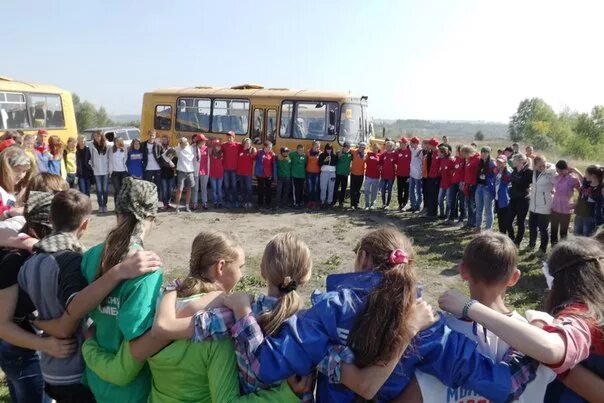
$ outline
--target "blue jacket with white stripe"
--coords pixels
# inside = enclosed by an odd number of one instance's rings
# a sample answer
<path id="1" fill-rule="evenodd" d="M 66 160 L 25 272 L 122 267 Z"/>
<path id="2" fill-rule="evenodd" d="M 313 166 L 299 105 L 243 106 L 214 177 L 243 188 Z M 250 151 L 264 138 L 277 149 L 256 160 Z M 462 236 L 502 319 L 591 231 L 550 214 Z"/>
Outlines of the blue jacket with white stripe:
<path id="1" fill-rule="evenodd" d="M 364 311 L 368 295 L 381 281 L 381 274 L 376 272 L 333 274 L 327 277 L 326 293 L 313 295 L 313 307 L 289 318 L 275 336 L 267 337 L 256 353 L 260 364 L 259 377 L 265 383 L 272 383 L 295 374 L 302 375 L 310 374 L 318 363 L 328 354 L 328 345 L 333 344 L 346 345 L 349 333 L 353 328 L 358 315 Z M 506 401 L 511 390 L 510 370 L 507 364 L 494 362 L 477 351 L 477 344 L 463 335 L 448 329 L 442 315 L 436 323 L 416 336 L 413 341 L 414 348 L 407 351 L 376 397 L 380 402 L 394 399 L 404 390 L 417 369 L 435 376 L 450 387 L 465 386 L 496 402 Z M 342 385 L 330 384 L 326 376 L 318 374 L 317 402 L 353 402 L 357 398 L 354 393 Z"/>

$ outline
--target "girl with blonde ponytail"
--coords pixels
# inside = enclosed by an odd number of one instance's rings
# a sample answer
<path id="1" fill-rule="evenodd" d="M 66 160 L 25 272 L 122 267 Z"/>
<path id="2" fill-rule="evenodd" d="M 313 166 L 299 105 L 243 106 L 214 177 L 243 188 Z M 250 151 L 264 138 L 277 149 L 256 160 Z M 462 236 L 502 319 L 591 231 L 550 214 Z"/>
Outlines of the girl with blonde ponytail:
<path id="1" fill-rule="evenodd" d="M 151 358 L 149 362 L 154 379 L 152 394 L 165 395 L 167 390 L 161 390 L 162 385 L 167 385 L 180 372 L 178 367 L 166 372 L 165 359 L 172 359 L 166 351 L 179 343 L 191 343 L 200 347 L 209 344 L 204 342 L 231 339 L 235 317 L 231 310 L 222 306 L 224 297 L 223 292 L 230 292 L 241 278 L 241 269 L 245 260 L 243 251 L 237 239 L 226 234 L 215 232 L 202 232 L 194 240 L 191 256 L 189 276 L 182 281 L 178 280 L 168 286 L 159 307 L 153 330 L 154 336 L 161 339 L 183 339 Z M 243 293 L 232 294 L 234 299 L 243 299 L 252 307 L 250 313 L 256 317 L 267 335 L 275 333 L 284 321 L 299 310 L 302 304 L 296 289 L 309 280 L 312 267 L 310 252 L 306 244 L 291 233 L 277 234 L 266 246 L 261 263 L 261 274 L 268 284 L 268 293 L 254 296 Z M 260 393 L 270 393 L 262 389 L 277 388 L 274 392 L 280 394 L 276 401 L 299 401 L 300 399 L 290 391 L 286 384 L 263 384 L 256 379 L 248 359 L 248 351 L 236 350 L 240 389 L 243 394 Z M 162 373 L 156 373 L 155 368 Z"/>

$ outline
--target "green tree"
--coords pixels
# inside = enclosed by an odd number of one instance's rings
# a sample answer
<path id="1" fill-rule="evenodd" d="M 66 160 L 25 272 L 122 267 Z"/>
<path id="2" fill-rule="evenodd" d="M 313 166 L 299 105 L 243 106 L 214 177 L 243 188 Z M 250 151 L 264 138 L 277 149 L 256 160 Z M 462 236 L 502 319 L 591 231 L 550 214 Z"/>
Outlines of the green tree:
<path id="1" fill-rule="evenodd" d="M 474 137 L 474 140 L 477 141 L 483 141 L 485 137 L 484 134 L 481 130 L 479 130 L 475 133 Z"/>
<path id="2" fill-rule="evenodd" d="M 540 98 L 532 98 L 521 101 L 516 113 L 511 117 L 508 129 L 509 136 L 512 141 L 521 141 L 525 139 L 529 140 L 536 135 L 545 135 L 552 136 L 552 131 L 556 124 L 557 116 L 551 107 L 545 101 Z"/>
<path id="3" fill-rule="evenodd" d="M 82 132 L 86 129 L 98 126 L 97 125 L 97 112 L 95 106 L 91 103 L 87 101 L 81 103 L 76 113 L 76 119 L 78 130 L 78 132 Z"/>
<path id="4" fill-rule="evenodd" d="M 113 123 L 109 118 L 107 113 L 104 107 L 102 106 L 101 106 L 96 113 L 96 124 L 98 127 L 111 126 L 113 125 Z"/>

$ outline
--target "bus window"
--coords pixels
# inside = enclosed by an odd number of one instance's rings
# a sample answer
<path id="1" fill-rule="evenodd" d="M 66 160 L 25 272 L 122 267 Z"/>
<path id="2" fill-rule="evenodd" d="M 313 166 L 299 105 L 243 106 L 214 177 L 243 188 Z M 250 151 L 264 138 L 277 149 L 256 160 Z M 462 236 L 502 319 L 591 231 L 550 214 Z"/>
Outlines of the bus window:
<path id="1" fill-rule="evenodd" d="M 293 112 L 293 102 L 289 101 L 282 102 L 281 114 L 280 129 L 280 136 L 286 138 L 291 137 L 291 133 Z"/>
<path id="2" fill-rule="evenodd" d="M 237 99 L 215 99 L 213 105 L 211 133 L 226 133 L 232 130 L 235 134 L 242 135 L 248 134 L 249 101 Z"/>
<path id="3" fill-rule="evenodd" d="M 269 109 L 268 111 L 267 109 L 267 117 L 266 128 L 267 140 L 271 142 L 273 145 L 276 144 L 276 129 L 277 111 L 273 109 Z"/>
<path id="4" fill-rule="evenodd" d="M 359 104 L 345 103 L 342 108 L 340 123 L 339 140 L 342 144 L 347 141 L 354 145 L 366 140 L 366 135 L 363 121 L 363 117 L 361 105 Z"/>
<path id="5" fill-rule="evenodd" d="M 45 94 L 29 94 L 30 102 L 30 109 L 33 121 L 35 127 L 53 128 L 65 126 L 62 107 L 61 100 L 59 95 Z"/>
<path id="6" fill-rule="evenodd" d="M 337 116 L 338 103 L 332 102 L 298 102 L 296 106 L 296 111 L 293 134 L 293 138 L 331 141 L 335 139 L 335 126 L 331 120 L 336 120 L 331 116 Z"/>
<path id="7" fill-rule="evenodd" d="M 155 109 L 154 128 L 157 130 L 170 130 L 172 123 L 172 107 L 169 105 L 156 105 Z"/>
<path id="8" fill-rule="evenodd" d="M 19 93 L 8 93 L 0 92 L 0 129 L 4 130 L 9 129 L 19 129 L 31 127 L 30 124 L 24 95 Z"/>
<path id="9" fill-rule="evenodd" d="M 254 118 L 253 125 L 252 140 L 254 144 L 262 144 L 262 135 L 264 115 L 264 109 L 254 109 Z"/>
<path id="10" fill-rule="evenodd" d="M 176 119 L 176 131 L 209 131 L 210 117 L 210 98 L 179 98 L 177 102 Z"/>

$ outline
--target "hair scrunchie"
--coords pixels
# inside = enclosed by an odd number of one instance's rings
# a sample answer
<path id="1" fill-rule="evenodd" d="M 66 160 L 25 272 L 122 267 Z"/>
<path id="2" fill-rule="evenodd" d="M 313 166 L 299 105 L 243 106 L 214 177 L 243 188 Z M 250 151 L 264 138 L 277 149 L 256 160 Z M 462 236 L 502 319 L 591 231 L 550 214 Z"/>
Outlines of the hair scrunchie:
<path id="1" fill-rule="evenodd" d="M 296 281 L 291 279 L 291 277 L 287 276 L 281 284 L 280 283 L 278 287 L 281 293 L 288 293 L 296 290 L 298 285 Z"/>
<path id="2" fill-rule="evenodd" d="M 407 264 L 409 261 L 409 256 L 404 250 L 400 249 L 396 249 L 391 252 L 389 259 L 390 263 L 393 265 Z"/>

